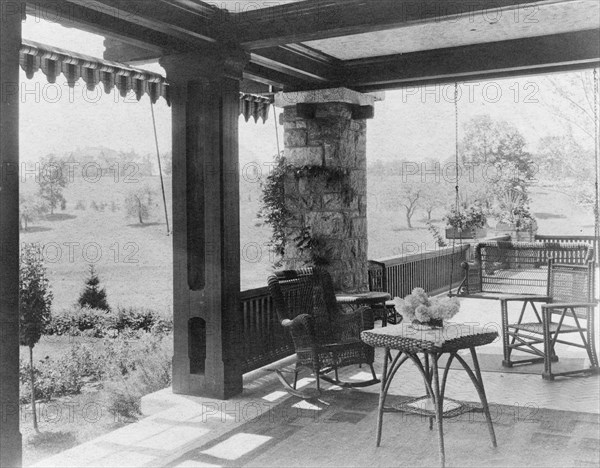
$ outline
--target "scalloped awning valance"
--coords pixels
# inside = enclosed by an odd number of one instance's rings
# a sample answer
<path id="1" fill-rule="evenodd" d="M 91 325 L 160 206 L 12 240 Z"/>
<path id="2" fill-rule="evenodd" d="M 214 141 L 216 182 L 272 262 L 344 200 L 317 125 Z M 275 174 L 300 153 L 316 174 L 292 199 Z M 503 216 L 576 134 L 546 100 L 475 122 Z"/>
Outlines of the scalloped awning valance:
<path id="1" fill-rule="evenodd" d="M 169 85 L 167 79 L 159 74 L 126 65 L 121 63 L 100 59 L 28 40 L 23 40 L 20 52 L 20 65 L 30 80 L 36 72 L 41 69 L 49 83 L 54 83 L 59 75 L 64 75 L 70 88 L 74 86 L 81 77 L 89 90 L 93 91 L 98 84 L 102 84 L 107 95 L 116 87 L 123 98 L 133 91 L 137 100 L 147 93 L 154 104 L 162 96 L 170 106 Z M 252 117 L 256 123 L 259 118 L 266 122 L 273 99 L 269 97 L 240 93 L 240 113 L 247 121 Z"/>

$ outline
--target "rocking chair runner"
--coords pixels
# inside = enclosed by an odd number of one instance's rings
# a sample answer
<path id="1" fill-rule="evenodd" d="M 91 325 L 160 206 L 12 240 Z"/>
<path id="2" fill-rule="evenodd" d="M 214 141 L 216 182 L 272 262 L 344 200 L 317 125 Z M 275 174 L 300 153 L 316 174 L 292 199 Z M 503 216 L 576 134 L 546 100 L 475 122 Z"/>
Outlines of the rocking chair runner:
<path id="1" fill-rule="evenodd" d="M 284 327 L 291 332 L 297 357 L 293 385 L 289 384 L 279 369 L 275 369 L 279 378 L 290 393 L 304 398 L 306 394 L 296 391 L 297 374 L 301 366 L 309 367 L 315 375 L 317 389 L 320 393 L 320 379 L 344 387 L 363 387 L 379 383 L 373 367 L 374 355 L 373 348 L 363 343 L 360 337 L 361 331 L 373 328 L 373 315 L 371 309 L 363 308 L 350 313 L 343 313 L 336 301 L 332 280 L 328 272 L 320 268 L 304 268 L 306 269 L 281 271 L 269 277 L 268 285 L 279 320 Z M 365 382 L 349 383 L 341 382 L 338 377 L 338 368 L 356 364 L 369 364 L 373 378 Z M 333 371 L 336 378 L 331 378 L 327 374 Z"/>

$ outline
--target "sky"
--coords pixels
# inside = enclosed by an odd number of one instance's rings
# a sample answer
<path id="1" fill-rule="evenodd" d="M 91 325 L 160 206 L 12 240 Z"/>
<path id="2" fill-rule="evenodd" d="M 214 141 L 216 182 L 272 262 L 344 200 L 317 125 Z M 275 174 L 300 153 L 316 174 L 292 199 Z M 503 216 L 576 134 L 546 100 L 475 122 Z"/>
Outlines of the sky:
<path id="1" fill-rule="evenodd" d="M 50 153 L 63 154 L 79 148 L 104 146 L 120 151 L 134 150 L 141 154 L 155 153 L 150 104 L 147 95 L 139 102 L 125 102 L 116 92 L 105 96 L 101 86 L 92 94 L 87 94 L 81 80 L 74 90 L 69 89 L 63 76 L 59 77 L 55 85 L 48 84 L 41 70 L 29 81 L 21 70 L 21 154 L 23 160 L 35 160 Z M 384 101 L 376 103 L 375 118 L 368 122 L 367 155 L 369 161 L 402 158 L 419 161 L 430 157 L 444 159 L 454 154 L 455 128 L 454 85 L 406 89 L 386 92 Z M 534 151 L 541 136 L 565 133 L 564 122 L 550 112 L 544 102 L 552 98 L 546 78 L 542 75 L 485 82 L 459 84 L 458 120 L 460 132 L 468 120 L 478 114 L 489 113 L 494 119 L 511 121 L 526 137 L 529 151 Z M 103 37 L 29 16 L 23 26 L 23 38 L 98 57 L 103 57 Z M 277 151 L 274 122 L 271 115 L 266 124 L 240 121 L 240 159 L 242 163 L 258 160 L 269 161 Z M 160 99 L 155 105 L 160 152 L 168 152 L 171 148 L 171 112 L 164 99 Z M 149 70 L 165 74 L 157 63 L 146 66 Z"/>

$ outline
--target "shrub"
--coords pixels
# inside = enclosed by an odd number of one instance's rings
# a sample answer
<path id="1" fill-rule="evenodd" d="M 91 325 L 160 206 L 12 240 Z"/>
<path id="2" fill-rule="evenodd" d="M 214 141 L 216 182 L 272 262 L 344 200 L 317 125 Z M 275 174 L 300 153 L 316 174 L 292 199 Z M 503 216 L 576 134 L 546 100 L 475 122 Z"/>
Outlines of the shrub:
<path id="1" fill-rule="evenodd" d="M 86 208 L 86 206 L 83 200 L 78 200 L 75 206 L 75 210 L 85 210 Z"/>
<path id="2" fill-rule="evenodd" d="M 99 288 L 100 279 L 96 273 L 94 265 L 90 263 L 89 268 L 89 275 L 85 283 L 85 287 L 78 300 L 79 305 L 83 307 L 86 306 L 97 309 L 101 309 L 106 311 L 110 311 L 110 308 L 107 302 L 106 296 L 107 297 L 105 288 Z"/>
<path id="3" fill-rule="evenodd" d="M 94 201 L 93 200 L 90 204 L 90 208 L 96 211 L 99 211 L 99 207 L 98 204 Z"/>
<path id="4" fill-rule="evenodd" d="M 80 393 L 85 383 L 84 379 L 78 373 L 76 367 L 63 357 L 57 360 L 46 357 L 44 360 L 39 360 L 34 370 L 35 378 L 35 395 L 36 399 L 49 400 L 53 398 L 76 394 Z M 30 372 L 30 365 L 21 361 L 20 368 L 20 377 L 21 381 L 20 394 L 20 399 L 23 403 L 31 400 L 31 388 L 30 379 L 27 378 Z"/>
<path id="5" fill-rule="evenodd" d="M 104 337 L 110 322 L 105 312 L 90 308 L 86 307 L 77 307 L 60 311 L 52 316 L 50 323 L 46 328 L 46 333 L 50 335 L 67 335 L 76 336 L 84 334 L 88 336 L 99 338 Z"/>
<path id="6" fill-rule="evenodd" d="M 173 328 L 172 318 L 151 309 L 130 307 L 124 308 L 119 308 L 115 311 L 108 312 L 88 307 L 75 307 L 54 313 L 44 332 L 49 335 L 65 335 L 78 336 L 82 335 L 97 338 L 122 336 L 131 339 L 139 337 L 139 332 L 150 332 L 154 334 L 163 335 L 169 333 Z"/>
<path id="7" fill-rule="evenodd" d="M 86 343 L 73 343 L 67 353 L 56 359 L 46 358 L 38 362 L 34 369 L 35 377 L 35 392 L 37 398 L 46 400 L 80 393 L 86 384 L 97 382 L 104 382 L 104 388 L 109 404 L 115 413 L 129 418 L 135 416 L 139 408 L 139 402 L 142 395 L 167 387 L 171 382 L 171 365 L 172 343 L 169 335 L 153 335 L 140 332 L 135 339 L 121 336 L 115 339 L 108 339 L 94 344 Z M 23 403 L 31 400 L 30 365 L 23 361 L 20 365 L 20 398 Z"/>
<path id="8" fill-rule="evenodd" d="M 149 393 L 163 389 L 171 384 L 171 357 L 172 351 L 170 339 L 164 336 L 156 336 L 145 334 L 129 348 L 129 356 L 134 358 L 125 366 L 120 367 L 129 369 L 123 375 L 112 380 L 105 386 L 107 398 L 107 407 L 112 414 L 131 419 L 141 415 L 141 397 Z"/>
<path id="9" fill-rule="evenodd" d="M 152 327 L 160 318 L 157 312 L 151 309 L 143 308 L 128 307 L 126 308 L 118 308 L 113 320 L 115 321 L 113 325 L 115 329 L 121 331 L 129 328 L 133 330 L 142 330 L 150 333 Z"/>

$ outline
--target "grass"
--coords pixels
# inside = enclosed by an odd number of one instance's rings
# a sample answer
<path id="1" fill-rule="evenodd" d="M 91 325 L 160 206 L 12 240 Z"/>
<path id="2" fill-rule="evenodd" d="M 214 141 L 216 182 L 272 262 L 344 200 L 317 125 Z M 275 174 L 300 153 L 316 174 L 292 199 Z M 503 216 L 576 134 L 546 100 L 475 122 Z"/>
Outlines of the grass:
<path id="1" fill-rule="evenodd" d="M 22 408 L 20 429 L 23 437 L 23 465 L 27 466 L 65 450 L 93 439 L 101 435 L 124 426 L 127 422 L 109 413 L 102 392 L 96 391 L 63 398 L 46 403 L 38 401 L 37 408 L 40 433 L 36 434 L 33 429 L 31 412 L 28 406 Z"/>
<path id="2" fill-rule="evenodd" d="M 111 201 L 121 205 L 132 184 L 116 183 L 108 176 L 93 184 L 79 178 L 64 191 L 68 203 L 66 211 L 56 213 L 53 220 L 48 219 L 37 222 L 26 232 L 21 232 L 21 242 L 46 242 L 47 267 L 55 298 L 54 305 L 56 309 L 70 307 L 77 299 L 86 277 L 88 260 L 97 260 L 96 269 L 106 290 L 111 307 L 143 306 L 170 313 L 172 308 L 172 236 L 167 236 L 160 197 L 156 197 L 152 218 L 143 227 L 123 214 L 122 210 L 110 212 Z M 413 229 L 407 227 L 402 207 L 385 204 L 386 196 L 402 181 L 397 177 L 389 177 L 368 180 L 368 218 L 369 258 L 376 259 L 436 249 L 434 239 L 427 229 L 424 212 L 418 211 L 413 218 Z M 241 187 L 240 217 L 241 235 L 241 276 L 242 290 L 265 286 L 267 275 L 272 271 L 272 258 L 267 247 L 271 231 L 257 216 L 260 206 L 258 185 L 245 182 Z M 538 218 L 539 232 L 547 234 L 593 234 L 593 218 L 590 210 L 577 206 L 572 198 L 556 188 L 537 186 L 531 189 L 531 210 Z M 442 219 L 447 207 L 441 206 L 433 211 L 434 224 L 443 230 L 444 224 Z M 109 203 L 104 212 L 98 212 L 88 208 L 92 201 Z M 147 177 L 139 183 L 147 183 L 159 190 L 159 178 Z M 168 207 L 171 202 L 171 178 L 165 179 Z M 23 185 L 24 192 L 36 190 L 35 184 L 30 181 Z M 85 203 L 87 210 L 73 209 L 79 199 Z"/>

